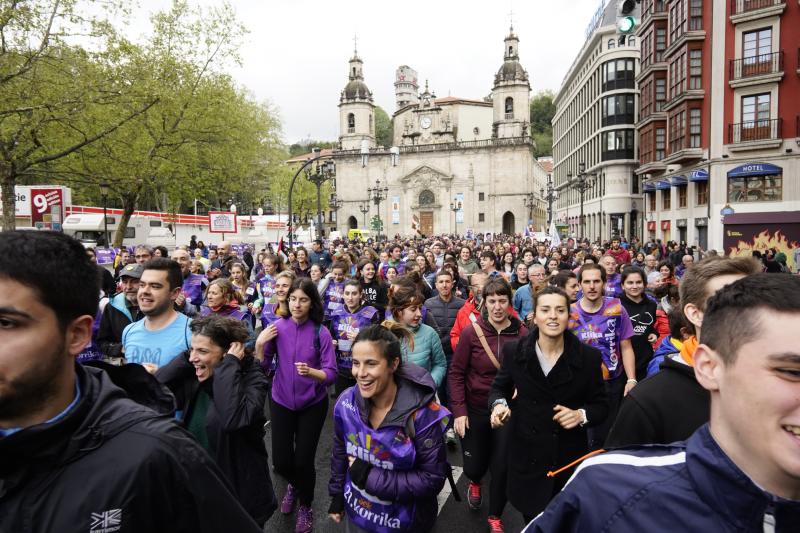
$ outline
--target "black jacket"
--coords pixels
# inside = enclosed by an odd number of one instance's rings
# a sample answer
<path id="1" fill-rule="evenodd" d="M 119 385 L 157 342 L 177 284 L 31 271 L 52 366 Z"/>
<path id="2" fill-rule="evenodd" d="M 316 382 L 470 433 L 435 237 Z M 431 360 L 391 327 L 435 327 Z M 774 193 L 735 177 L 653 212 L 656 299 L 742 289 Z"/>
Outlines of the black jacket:
<path id="1" fill-rule="evenodd" d="M 647 340 L 648 336 L 653 333 L 657 335 L 655 324 L 657 304 L 646 296 L 638 303 L 631 300 L 623 293 L 619 298 L 630 318 L 634 336 L 630 339 L 635 356 L 636 379 L 642 381 L 647 375 L 647 367 L 653 356 L 653 347 Z"/>
<path id="2" fill-rule="evenodd" d="M 660 371 L 637 385 L 623 400 L 615 422 L 606 440 L 605 447 L 610 448 L 643 444 L 667 444 L 688 439 L 691 434 L 710 419 L 710 395 L 695 379 L 693 367 L 667 358 L 662 362 Z"/>
<path id="3" fill-rule="evenodd" d="M 132 310 L 136 313 L 131 315 L 131 308 L 127 306 L 124 293 L 119 293 L 110 300 L 104 309 L 98 330 L 97 341 L 101 351 L 106 357 L 118 358 L 123 356 L 122 349 L 122 334 L 125 327 L 134 321 L 137 321 L 145 317 L 137 307 Z M 123 312 L 120 308 L 124 308 L 127 312 Z"/>
<path id="4" fill-rule="evenodd" d="M 220 363 L 214 369 L 213 375 L 201 385 L 196 378 L 194 366 L 187 360 L 189 355 L 185 352 L 157 371 L 156 377 L 172 391 L 176 398 L 178 410 L 183 412 L 182 421 L 190 420 L 197 394 L 201 386 L 212 399 L 206 415 L 206 428 L 214 459 L 234 488 L 234 494 L 242 505 L 259 524 L 263 525 L 273 513 L 277 506 L 268 466 L 268 456 L 264 441 L 264 424 L 266 420 L 263 413 L 267 397 L 267 380 L 258 362 L 251 356 L 244 357 L 241 361 L 233 355 L 225 355 Z"/>
<path id="5" fill-rule="evenodd" d="M 18 533 L 85 533 L 93 531 L 118 531 L 122 533 L 158 533 L 242 531 L 257 533 L 261 530 L 234 497 L 222 473 L 203 449 L 168 416 L 132 401 L 104 370 L 76 365 L 75 369 L 81 393 L 79 401 L 66 417 L 53 424 L 32 426 L 0 440 L 0 531 Z M 143 400 L 142 383 L 149 383 L 147 390 L 157 397 L 156 405 L 172 407 L 172 398 L 160 389 L 156 381 L 140 375 L 139 388 Z M 130 374 L 131 370 L 123 370 L 119 376 Z"/>
<path id="6" fill-rule="evenodd" d="M 374 307 L 379 311 L 379 314 L 382 318 L 388 304 L 388 284 L 381 282 L 377 277 L 367 284 L 361 279 L 361 284 L 364 304 Z"/>
<path id="7" fill-rule="evenodd" d="M 552 477 L 547 477 L 548 471 L 555 471 L 588 453 L 587 428 L 579 426 L 566 431 L 553 418 L 555 405 L 561 405 L 573 409 L 585 409 L 589 427 L 601 424 L 607 417 L 609 408 L 601 370 L 601 356 L 599 351 L 580 342 L 571 331 L 564 332 L 564 352 L 548 375 L 544 375 L 535 352 L 535 344 L 540 332 L 537 327 L 524 338 L 506 343 L 502 350 L 502 362 L 489 394 L 489 407 L 498 399 L 505 398 L 511 409 L 511 432 L 509 448 L 508 494 L 511 504 L 525 515 L 536 515 L 544 509 L 550 500 L 563 486 L 572 474 L 571 469 Z M 516 388 L 517 400 L 511 400 Z"/>
<path id="8" fill-rule="evenodd" d="M 452 295 L 450 302 L 445 302 L 437 295 L 425 301 L 425 306 L 430 314 L 432 314 L 438 326 L 437 331 L 440 337 L 443 349 L 446 355 L 452 356 L 453 350 L 450 340 L 450 333 L 455 322 L 458 312 L 465 305 L 465 300 Z"/>

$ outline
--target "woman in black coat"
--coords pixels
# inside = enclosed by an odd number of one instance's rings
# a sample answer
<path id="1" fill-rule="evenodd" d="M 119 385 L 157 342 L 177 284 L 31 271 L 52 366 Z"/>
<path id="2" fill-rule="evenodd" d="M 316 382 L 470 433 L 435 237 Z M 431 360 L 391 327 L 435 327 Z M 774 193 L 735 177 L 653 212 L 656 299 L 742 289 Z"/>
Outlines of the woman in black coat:
<path id="1" fill-rule="evenodd" d="M 177 418 L 208 452 L 226 476 L 241 504 L 259 525 L 263 526 L 276 509 L 277 504 L 269 472 L 268 457 L 264 441 L 264 416 L 263 411 L 267 396 L 267 380 L 257 360 L 245 352 L 244 344 L 249 336 L 244 322 L 214 314 L 194 320 L 190 326 L 192 333 L 191 350 L 177 357 L 156 372 L 156 378 L 170 389 L 177 401 Z"/>
<path id="2" fill-rule="evenodd" d="M 543 510 L 571 476 L 572 469 L 567 469 L 550 478 L 547 472 L 554 472 L 588 453 L 587 427 L 599 424 L 608 416 L 608 406 L 601 369 L 601 357 L 599 351 L 583 344 L 567 328 L 570 302 L 562 289 L 555 287 L 545 287 L 534 299 L 535 326 L 525 338 L 507 343 L 503 348 L 502 365 L 495 378 L 489 396 L 492 426 L 496 427 L 508 423 L 512 425 L 509 448 L 508 493 L 511 504 L 521 512 L 527 523 Z"/>

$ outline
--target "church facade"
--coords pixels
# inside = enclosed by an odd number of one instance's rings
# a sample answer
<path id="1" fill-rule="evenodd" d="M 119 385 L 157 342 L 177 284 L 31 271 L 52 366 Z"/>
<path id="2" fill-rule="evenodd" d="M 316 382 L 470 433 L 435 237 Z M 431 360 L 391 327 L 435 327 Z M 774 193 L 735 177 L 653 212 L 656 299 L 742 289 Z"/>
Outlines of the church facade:
<path id="1" fill-rule="evenodd" d="M 383 224 L 382 234 L 408 236 L 419 232 L 425 235 L 487 232 L 511 234 L 522 233 L 529 224 L 538 232 L 545 223 L 547 214 L 539 191 L 546 183 L 547 175 L 534 156 L 529 129 L 530 81 L 519 61 L 518 40 L 512 29 L 504 41 L 504 61 L 495 77 L 491 95 L 485 99 L 439 98 L 426 85 L 420 94 L 417 72 L 405 65 L 397 68 L 395 81 L 396 109 L 393 115 L 393 147 L 376 145 L 373 95 L 365 82 L 362 61 L 356 52 L 349 62 L 348 82 L 340 96 L 340 147 L 329 154 L 336 162 L 336 195 L 340 206 L 336 214 L 336 229 L 344 234 L 350 229 L 363 228 L 378 214 Z M 377 188 L 385 196 L 378 207 L 367 190 Z"/>

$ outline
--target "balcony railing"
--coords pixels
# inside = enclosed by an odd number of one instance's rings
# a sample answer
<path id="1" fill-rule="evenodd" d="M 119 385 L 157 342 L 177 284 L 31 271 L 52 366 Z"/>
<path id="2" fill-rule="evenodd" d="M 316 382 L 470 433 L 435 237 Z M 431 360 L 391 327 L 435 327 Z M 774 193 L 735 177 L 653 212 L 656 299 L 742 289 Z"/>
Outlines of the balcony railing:
<path id="1" fill-rule="evenodd" d="M 783 69 L 783 50 L 778 52 L 743 58 L 730 60 L 730 80 L 736 80 L 757 76 L 780 73 Z"/>
<path id="2" fill-rule="evenodd" d="M 728 143 L 733 144 L 754 141 L 781 139 L 782 129 L 782 118 L 775 119 L 767 119 L 748 121 L 729 125 L 728 134 Z"/>
<path id="3" fill-rule="evenodd" d="M 731 0 L 731 14 L 735 15 L 778 5 L 784 4 L 786 0 Z"/>

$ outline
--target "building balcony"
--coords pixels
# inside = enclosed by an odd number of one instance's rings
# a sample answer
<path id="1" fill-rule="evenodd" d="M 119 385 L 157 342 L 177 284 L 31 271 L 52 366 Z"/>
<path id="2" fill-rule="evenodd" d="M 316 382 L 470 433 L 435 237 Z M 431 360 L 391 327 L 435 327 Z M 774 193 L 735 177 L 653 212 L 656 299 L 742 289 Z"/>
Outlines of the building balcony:
<path id="1" fill-rule="evenodd" d="M 734 24 L 750 21 L 782 14 L 786 6 L 785 0 L 731 0 L 731 10 L 730 21 Z"/>
<path id="2" fill-rule="evenodd" d="M 778 147 L 782 144 L 782 118 L 768 119 L 748 121 L 734 124 L 729 124 L 728 129 L 728 149 L 732 151 L 737 151 Z"/>
<path id="3" fill-rule="evenodd" d="M 664 52 L 664 59 L 666 60 L 679 50 L 688 45 L 689 42 L 696 41 L 703 41 L 706 37 L 706 30 L 689 30 L 682 34 L 674 41 L 670 43 Z"/>
<path id="4" fill-rule="evenodd" d="M 645 65 L 640 65 L 640 71 L 637 75 L 635 79 L 636 82 L 641 85 L 642 81 L 649 77 L 657 72 L 666 72 L 668 69 L 668 64 L 662 60 L 657 62 L 652 62 Z"/>
<path id="5" fill-rule="evenodd" d="M 702 100 L 705 96 L 705 91 L 702 89 L 692 89 L 684 91 L 671 99 L 666 101 L 663 107 L 663 111 L 669 111 L 683 103 L 690 100 Z"/>
<path id="6" fill-rule="evenodd" d="M 666 123 L 667 117 L 667 113 L 662 111 L 654 111 L 648 115 L 641 118 L 635 125 L 638 130 L 654 122 L 662 122 Z"/>
<path id="7" fill-rule="evenodd" d="M 750 57 L 730 60 L 729 67 L 729 85 L 734 88 L 766 83 L 772 83 L 780 81 L 784 75 L 783 68 L 783 64 L 784 54 L 782 50 L 777 52 Z"/>
<path id="8" fill-rule="evenodd" d="M 705 150 L 701 147 L 690 147 L 688 137 L 685 137 L 677 143 L 670 143 L 670 153 L 663 159 L 660 162 L 667 165 L 697 160 L 703 158 L 705 154 Z"/>
<path id="9" fill-rule="evenodd" d="M 634 172 L 638 175 L 651 174 L 662 174 L 667 169 L 667 165 L 663 160 L 656 160 L 641 164 Z"/>

